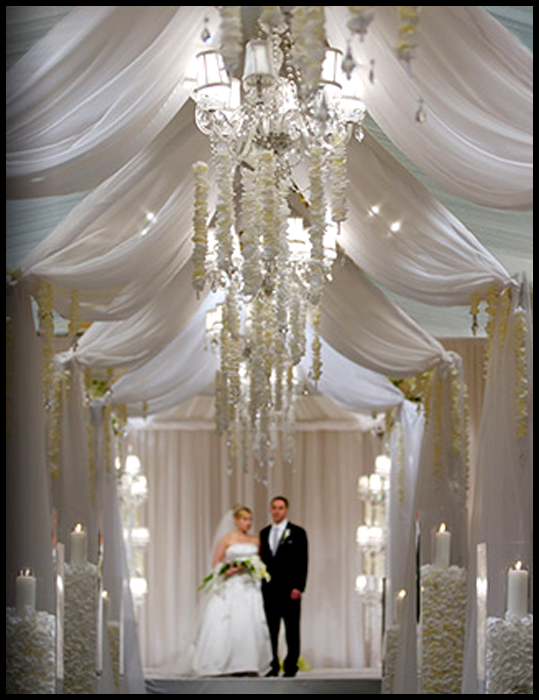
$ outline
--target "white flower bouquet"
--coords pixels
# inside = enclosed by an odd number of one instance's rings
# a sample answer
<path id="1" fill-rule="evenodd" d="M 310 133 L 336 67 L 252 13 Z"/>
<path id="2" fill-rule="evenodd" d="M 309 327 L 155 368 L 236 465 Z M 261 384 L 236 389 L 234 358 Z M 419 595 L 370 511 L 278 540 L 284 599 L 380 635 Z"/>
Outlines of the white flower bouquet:
<path id="1" fill-rule="evenodd" d="M 257 582 L 264 580 L 269 582 L 271 578 L 267 570 L 266 566 L 262 561 L 258 555 L 252 555 L 246 559 L 230 562 L 218 567 L 204 578 L 197 591 L 205 590 L 209 592 L 213 584 L 212 582 L 221 581 L 232 568 L 247 573 Z"/>

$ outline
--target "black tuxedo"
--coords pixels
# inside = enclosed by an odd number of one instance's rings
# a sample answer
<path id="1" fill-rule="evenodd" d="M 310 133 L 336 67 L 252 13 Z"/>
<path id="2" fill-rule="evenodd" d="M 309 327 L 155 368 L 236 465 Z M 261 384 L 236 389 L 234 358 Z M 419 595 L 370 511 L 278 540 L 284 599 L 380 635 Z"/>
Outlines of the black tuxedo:
<path id="1" fill-rule="evenodd" d="M 278 651 L 278 638 L 281 619 L 284 619 L 288 652 L 284 665 L 285 674 L 295 675 L 300 652 L 300 622 L 301 600 L 292 600 L 290 596 L 292 590 L 297 589 L 303 593 L 306 585 L 308 562 L 308 545 L 305 529 L 288 522 L 276 551 L 273 555 L 270 545 L 271 524 L 260 532 L 261 546 L 261 557 L 265 564 L 271 577 L 271 581 L 263 583 L 264 604 L 272 643 L 273 654 L 272 671 L 277 672 L 279 668 Z"/>

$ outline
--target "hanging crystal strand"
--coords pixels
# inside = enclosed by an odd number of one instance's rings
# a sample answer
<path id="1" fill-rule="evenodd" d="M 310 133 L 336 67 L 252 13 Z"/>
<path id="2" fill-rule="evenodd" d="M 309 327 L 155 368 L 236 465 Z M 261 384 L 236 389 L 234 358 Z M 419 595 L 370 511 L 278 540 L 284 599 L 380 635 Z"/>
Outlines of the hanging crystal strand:
<path id="1" fill-rule="evenodd" d="M 306 344 L 305 329 L 307 314 L 307 302 L 303 295 L 302 286 L 300 281 L 295 277 L 289 281 L 291 291 L 289 309 L 289 334 L 288 343 L 292 366 L 298 365 L 306 351 Z"/>
<path id="2" fill-rule="evenodd" d="M 233 250 L 232 237 L 232 229 L 234 221 L 234 183 L 235 167 L 230 152 L 226 143 L 214 139 L 212 144 L 213 148 L 216 177 L 217 192 L 216 213 L 216 226 L 215 233 L 217 248 L 217 266 L 219 271 L 228 277 L 231 273 L 232 254 Z"/>
<path id="3" fill-rule="evenodd" d="M 321 307 L 317 306 L 312 309 L 312 319 L 314 334 L 312 345 L 312 366 L 309 375 L 316 385 L 320 378 L 322 373 L 321 346 L 320 332 L 321 316 Z"/>
<path id="4" fill-rule="evenodd" d="M 325 178 L 325 148 L 321 145 L 316 143 L 311 150 L 310 187 L 311 216 L 312 222 L 309 230 L 311 245 L 310 274 L 310 303 L 316 305 L 320 303 L 321 296 L 325 281 L 324 252 L 324 237 L 326 226 L 326 202 L 324 182 Z"/>
<path id="5" fill-rule="evenodd" d="M 288 366 L 286 381 L 286 404 L 284 412 L 284 419 L 282 431 L 282 443 L 283 441 L 282 452 L 284 461 L 289 464 L 293 462 L 295 442 L 294 444 L 295 422 L 295 409 L 294 411 L 295 398 L 294 371 L 292 366 Z"/>
<path id="6" fill-rule="evenodd" d="M 248 297 L 254 297 L 262 285 L 262 277 L 259 224 L 260 216 L 260 199 L 258 195 L 257 173 L 258 169 L 258 158 L 254 172 L 246 168 L 242 170 L 242 231 L 241 244 L 243 259 L 243 275 L 244 285 L 242 293 Z"/>
<path id="7" fill-rule="evenodd" d="M 260 154 L 258 188 L 260 199 L 260 220 L 259 224 L 262 242 L 262 258 L 264 266 L 264 287 L 267 292 L 271 292 L 275 288 L 276 274 L 276 259 L 279 252 L 278 205 L 276 194 L 277 190 L 276 183 L 276 157 L 273 152 L 265 151 Z"/>
<path id="8" fill-rule="evenodd" d="M 229 399 L 233 405 L 232 411 L 235 413 L 235 407 L 239 405 L 241 388 L 240 379 L 241 342 L 240 331 L 240 313 L 237 295 L 237 283 L 232 277 L 226 298 L 223 311 L 223 327 L 226 328 L 227 338 L 227 350 L 224 370 L 227 377 Z"/>
<path id="9" fill-rule="evenodd" d="M 369 77 L 369 81 L 372 86 L 376 83 L 375 66 L 375 59 L 371 59 L 370 62 Z"/>
<path id="10" fill-rule="evenodd" d="M 420 124 L 426 123 L 427 118 L 427 114 L 424 105 L 424 100 L 420 97 L 418 101 L 418 108 L 415 117 L 416 121 Z"/>
<path id="11" fill-rule="evenodd" d="M 278 178 L 278 242 L 277 271 L 275 299 L 276 326 L 277 330 L 275 341 L 278 348 L 276 357 L 280 357 L 285 350 L 286 336 L 288 324 L 288 310 L 291 296 L 289 287 L 290 275 L 290 253 L 288 237 L 288 219 L 290 215 L 290 209 L 288 203 L 289 184 L 286 178 Z"/>
<path id="12" fill-rule="evenodd" d="M 242 47 L 243 35 L 241 17 L 241 6 L 220 6 L 221 19 L 220 30 L 221 40 L 220 51 L 223 57 L 226 69 L 230 76 L 236 77 L 240 77 L 242 65 Z"/>
<path id="13" fill-rule="evenodd" d="M 227 405 L 226 382 L 222 371 L 217 369 L 215 377 L 215 407 L 217 432 L 220 437 L 226 432 L 227 426 L 226 415 Z"/>
<path id="14" fill-rule="evenodd" d="M 264 360 L 264 334 L 263 324 L 264 320 L 262 307 L 263 299 L 262 293 L 259 293 L 253 303 L 252 307 L 253 311 L 252 315 L 251 344 L 250 354 L 248 363 L 250 387 L 249 408 L 249 415 L 252 429 L 254 429 L 257 423 L 257 417 L 264 400 L 264 387 L 265 383 Z"/>
<path id="15" fill-rule="evenodd" d="M 192 281 L 198 298 L 205 285 L 206 277 L 207 233 L 208 211 L 208 193 L 209 187 L 206 175 L 208 166 L 203 162 L 198 162 L 192 165 L 195 181 L 195 200 L 193 221 L 194 231 L 193 239 L 194 244 L 193 257 L 193 274 Z"/>
<path id="16" fill-rule="evenodd" d="M 329 180 L 331 184 L 331 205 L 332 221 L 339 224 L 345 221 L 347 217 L 347 201 L 346 197 L 347 189 L 347 163 L 346 140 L 346 134 L 340 134 L 335 131 L 332 137 L 333 143 L 333 148 L 330 155 L 329 164 Z"/>
<path id="17" fill-rule="evenodd" d="M 204 19 L 204 26 L 201 32 L 201 38 L 204 43 L 209 43 L 209 42 L 211 38 L 211 33 L 209 29 L 209 18 L 206 16 Z"/>
<path id="18" fill-rule="evenodd" d="M 356 67 L 356 63 L 353 57 L 351 49 L 350 39 L 347 43 L 347 49 L 341 65 L 341 68 L 347 79 L 350 80 L 352 76 L 353 72 Z"/>

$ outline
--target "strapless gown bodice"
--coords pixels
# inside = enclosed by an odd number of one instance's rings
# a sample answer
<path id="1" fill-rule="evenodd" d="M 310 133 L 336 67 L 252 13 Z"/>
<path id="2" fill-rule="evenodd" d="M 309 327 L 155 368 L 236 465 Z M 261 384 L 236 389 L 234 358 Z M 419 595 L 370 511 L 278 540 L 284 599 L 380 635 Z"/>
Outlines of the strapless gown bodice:
<path id="1" fill-rule="evenodd" d="M 224 559 L 224 563 L 231 563 L 235 561 L 243 561 L 254 555 L 258 554 L 258 548 L 255 544 L 245 543 L 234 543 L 227 548 L 225 552 Z"/>
<path id="2" fill-rule="evenodd" d="M 208 602 L 202 618 L 194 648 L 193 663 L 193 671 L 198 675 L 205 676 L 226 675 L 240 673 L 257 673 L 264 676 L 269 670 L 272 657 L 271 642 L 264 609 L 260 582 L 255 581 L 248 572 L 238 572 L 229 577 L 223 576 L 208 594 Z M 248 543 L 234 543 L 227 548 L 222 563 L 231 563 L 245 560 L 258 553 L 258 546 Z"/>

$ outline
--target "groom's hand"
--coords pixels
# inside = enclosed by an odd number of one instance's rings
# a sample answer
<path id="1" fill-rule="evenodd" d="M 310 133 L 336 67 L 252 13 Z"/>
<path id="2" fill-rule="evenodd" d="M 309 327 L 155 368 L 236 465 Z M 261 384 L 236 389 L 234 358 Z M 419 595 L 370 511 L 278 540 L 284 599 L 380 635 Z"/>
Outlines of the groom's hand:
<path id="1" fill-rule="evenodd" d="M 290 596 L 291 599 L 294 600 L 300 600 L 302 595 L 301 591 L 297 589 L 292 589 Z"/>

